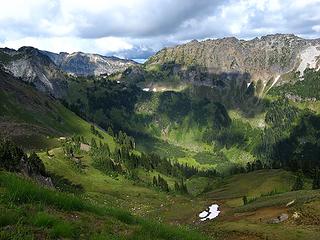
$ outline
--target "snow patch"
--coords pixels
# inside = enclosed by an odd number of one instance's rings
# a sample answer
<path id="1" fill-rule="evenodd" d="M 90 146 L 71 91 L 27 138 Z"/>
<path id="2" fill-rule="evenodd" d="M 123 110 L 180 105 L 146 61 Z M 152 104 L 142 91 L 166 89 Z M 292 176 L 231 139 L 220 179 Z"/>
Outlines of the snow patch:
<path id="1" fill-rule="evenodd" d="M 208 211 L 204 211 L 199 214 L 200 220 L 201 221 L 211 220 L 217 217 L 220 213 L 221 212 L 217 209 L 219 209 L 219 205 L 215 204 L 211 204 L 213 205 L 209 206 L 209 210 Z"/>
<path id="2" fill-rule="evenodd" d="M 278 75 L 275 79 L 270 88 L 270 89 L 277 83 L 280 78 L 281 75 Z"/>
<path id="3" fill-rule="evenodd" d="M 150 88 L 143 88 L 143 91 L 149 92 L 150 90 Z"/>
<path id="4" fill-rule="evenodd" d="M 296 70 L 300 72 L 300 76 L 301 78 L 303 77 L 303 73 L 306 68 L 316 68 L 317 61 L 316 61 L 318 56 L 320 56 L 320 50 L 319 48 L 320 46 L 310 46 L 300 53 L 300 56 L 301 62 L 298 68 Z"/>
<path id="5" fill-rule="evenodd" d="M 282 75 L 279 75 L 275 77 L 275 79 L 267 91 L 267 92 L 277 83 L 281 76 Z"/>

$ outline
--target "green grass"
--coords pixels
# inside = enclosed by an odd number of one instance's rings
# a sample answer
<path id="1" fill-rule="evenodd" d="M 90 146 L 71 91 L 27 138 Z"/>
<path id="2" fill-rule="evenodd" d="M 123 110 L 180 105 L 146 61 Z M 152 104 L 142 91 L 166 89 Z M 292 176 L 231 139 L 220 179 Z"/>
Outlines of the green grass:
<path id="1" fill-rule="evenodd" d="M 155 138 L 153 137 L 137 136 L 136 135 L 135 140 L 137 144 L 137 150 L 141 151 L 142 152 L 153 152 L 157 154 L 162 157 L 182 157 L 186 156 L 186 151 L 181 147 L 170 144 L 160 139 Z"/>
<path id="2" fill-rule="evenodd" d="M 77 234 L 75 227 L 71 224 L 67 222 L 60 222 L 62 223 L 55 224 L 51 230 L 50 233 L 51 236 L 55 238 L 61 237 L 66 238 L 71 238 L 76 236 Z"/>
<path id="3" fill-rule="evenodd" d="M 53 191 L 49 189 L 43 188 L 31 182 L 26 181 L 15 176 L 11 174 L 1 172 L 0 177 L 0 186 L 6 188 L 4 199 L 10 202 L 18 204 L 27 203 L 40 203 L 50 205 L 58 208 L 62 210 L 71 211 L 75 211 L 88 210 L 90 205 L 87 205 L 77 197 L 63 193 Z"/>
<path id="4" fill-rule="evenodd" d="M 4 121 L 8 129 L 13 128 L 17 134 L 14 134 L 13 139 L 19 145 L 26 149 L 41 149 L 50 148 L 58 145 L 57 137 L 63 136 L 82 135 L 89 141 L 94 138 L 99 142 L 99 138 L 91 133 L 90 128 L 91 124 L 81 118 L 63 106 L 59 101 L 50 99 L 45 95 L 34 90 L 32 87 L 24 85 L 18 82 L 13 82 L 14 86 L 15 92 L 10 92 L 0 91 L 0 105 L 1 115 L 6 116 Z M 112 151 L 115 147 L 115 142 L 113 138 L 105 132 L 98 128 L 96 128 L 103 137 L 102 142 L 107 143 Z M 24 97 L 28 99 L 25 102 Z"/>
<path id="5" fill-rule="evenodd" d="M 214 227 L 218 228 L 215 234 L 219 235 L 219 232 L 225 235 L 228 234 L 232 235 L 233 234 L 238 234 L 236 239 L 239 239 L 239 236 L 243 236 L 245 240 L 246 239 L 261 239 L 284 240 L 299 240 L 303 239 L 314 240 L 319 240 L 320 234 L 316 227 L 312 226 L 306 227 L 299 227 L 290 225 L 274 224 L 258 223 L 253 223 L 245 221 L 236 221 L 238 222 L 233 222 L 218 224 Z"/>
<path id="6" fill-rule="evenodd" d="M 18 211 L 16 211 L 12 209 L 8 209 L 0 208 L 1 212 L 0 219 L 0 227 L 4 227 L 8 225 L 14 224 L 15 223 L 19 220 L 19 216 L 17 212 Z"/>
<path id="7" fill-rule="evenodd" d="M 45 152 L 39 154 L 45 165 L 47 170 L 64 177 L 76 184 L 81 184 L 84 188 L 86 197 L 91 198 L 102 203 L 106 202 L 112 205 L 124 207 L 128 209 L 139 206 L 143 209 L 150 208 L 150 205 L 156 205 L 165 199 L 165 193 L 159 192 L 151 188 L 148 188 L 144 185 L 141 186 L 121 175 L 114 177 L 105 174 L 92 166 L 93 163 L 91 157 L 86 154 L 82 155 L 85 156 L 81 159 L 84 170 L 80 173 L 75 166 L 73 161 L 65 156 L 61 148 L 57 148 L 50 151 L 55 157 L 49 158 Z M 128 197 L 131 200 L 128 202 Z"/>
<path id="8" fill-rule="evenodd" d="M 187 180 L 186 184 L 188 191 L 188 193 L 192 195 L 193 196 L 197 196 L 201 194 L 205 191 L 208 190 L 209 187 L 211 187 L 211 181 L 213 180 L 205 177 L 201 177 L 195 176 Z"/>
<path id="9" fill-rule="evenodd" d="M 296 202 L 293 204 L 301 204 L 312 201 L 316 199 L 320 199 L 320 191 L 306 190 L 302 190 L 300 191 L 296 191 L 283 193 L 275 195 L 257 198 L 257 200 L 240 207 L 238 207 L 234 210 L 237 212 L 244 212 L 253 211 L 257 209 L 267 207 L 280 206 L 285 207 L 287 203 L 288 203 L 294 200 Z"/>
<path id="10" fill-rule="evenodd" d="M 88 202 L 73 195 L 67 194 L 44 188 L 10 173 L 0 172 L 0 186 L 5 189 L 2 197 L 2 201 L 7 204 L 14 204 L 18 206 L 23 206 L 26 204 L 37 205 L 45 207 L 51 207 L 64 214 L 72 214 L 75 212 L 80 212 L 93 214 L 96 218 L 107 217 L 115 219 L 125 225 L 132 231 L 126 239 L 171 239 L 178 240 L 182 239 L 189 240 L 206 239 L 195 232 L 190 231 L 183 228 L 164 225 L 150 220 L 136 217 L 125 211 L 118 209 L 99 206 Z M 69 221 L 65 222 L 57 220 L 56 218 L 44 213 L 38 213 L 32 224 L 41 227 L 50 227 L 50 235 L 54 237 L 63 237 L 74 238 L 78 235 L 76 232 L 76 226 Z M 12 224 L 14 221 L 7 221 L 6 224 Z"/>
<path id="11" fill-rule="evenodd" d="M 216 199 L 228 199 L 227 204 L 233 207 L 240 206 L 242 205 L 242 197 L 246 196 L 249 198 L 259 197 L 263 194 L 265 194 L 275 190 L 279 192 L 290 192 L 295 180 L 295 176 L 293 173 L 282 170 L 278 170 L 264 170 L 256 171 L 248 173 L 240 174 L 225 178 L 219 181 L 214 182 L 212 186 L 214 190 L 211 192 L 207 193 L 207 195 Z M 311 188 L 309 179 L 305 179 L 305 186 L 307 190 Z"/>
<path id="12" fill-rule="evenodd" d="M 177 158 L 176 161 L 181 164 L 187 164 L 185 165 L 196 167 L 196 168 L 204 170 L 208 169 L 212 169 L 217 165 L 205 164 L 201 164 L 192 157 L 184 157 L 182 158 Z"/>
<path id="13" fill-rule="evenodd" d="M 39 212 L 33 217 L 32 222 L 33 224 L 38 227 L 42 227 L 44 228 L 51 227 L 56 223 L 59 221 L 56 217 L 52 215 L 45 212 Z"/>

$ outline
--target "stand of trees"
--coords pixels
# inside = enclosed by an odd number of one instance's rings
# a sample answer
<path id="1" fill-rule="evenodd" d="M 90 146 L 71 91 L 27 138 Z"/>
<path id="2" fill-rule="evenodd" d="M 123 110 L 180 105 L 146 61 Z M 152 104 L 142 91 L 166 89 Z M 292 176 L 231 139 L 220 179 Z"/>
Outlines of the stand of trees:
<path id="1" fill-rule="evenodd" d="M 101 139 L 105 139 L 104 138 L 100 132 L 96 129 L 94 125 L 91 125 L 90 128 L 91 133 L 95 135 Z"/>
<path id="2" fill-rule="evenodd" d="M 179 192 L 183 194 L 188 194 L 187 186 L 186 185 L 182 179 L 180 185 L 179 183 L 175 181 L 174 188 L 176 192 Z"/>
<path id="3" fill-rule="evenodd" d="M 135 151 L 135 143 L 134 138 L 121 131 L 116 134 L 113 134 L 117 143 L 115 151 L 111 151 L 108 145 L 101 142 L 97 143 L 95 138 L 92 138 L 90 142 L 90 151 L 89 153 L 93 160 L 93 166 L 109 175 L 115 176 L 119 174 L 125 175 L 129 178 L 135 180 L 139 180 L 135 170 L 142 167 L 145 171 L 155 171 L 167 176 L 176 177 L 174 178 L 181 179 L 187 179 L 195 175 L 209 177 L 213 177 L 217 176 L 217 172 L 213 170 L 200 170 L 194 167 L 174 162 L 167 158 L 162 158 L 155 154 L 148 154 L 144 153 L 138 154 Z M 87 140 L 81 136 L 75 136 L 67 140 L 62 143 L 64 152 L 69 158 L 74 158 L 75 154 L 79 154 L 83 153 L 80 148 L 82 142 L 87 144 Z M 153 185 L 158 187 L 163 190 L 167 191 L 167 182 L 159 175 L 156 182 L 154 181 Z M 187 188 L 183 181 L 183 180 L 180 183 L 176 182 L 175 187 L 175 191 L 183 193 L 187 193 Z M 94 131 L 95 127 L 92 127 L 92 131 Z M 110 127 L 109 132 L 113 131 Z"/>
<path id="4" fill-rule="evenodd" d="M 153 186 L 158 187 L 162 190 L 168 192 L 169 192 L 169 187 L 167 181 L 159 175 L 158 175 L 157 179 L 154 175 L 153 180 Z"/>
<path id="5" fill-rule="evenodd" d="M 17 172 L 24 172 L 30 176 L 35 175 L 39 175 L 46 176 L 47 174 L 43 163 L 36 153 L 31 153 L 29 157 L 22 149 L 16 146 L 13 142 L 6 140 L 0 140 L 0 168 L 8 171 Z"/>
<path id="6" fill-rule="evenodd" d="M 314 169 L 320 168 L 320 117 L 309 113 L 303 115 L 297 126 L 293 128 L 289 136 L 275 144 L 273 150 L 272 159 L 274 164 L 278 167 L 294 171 L 302 170 L 304 174 L 305 174 L 311 177 L 313 176 Z"/>

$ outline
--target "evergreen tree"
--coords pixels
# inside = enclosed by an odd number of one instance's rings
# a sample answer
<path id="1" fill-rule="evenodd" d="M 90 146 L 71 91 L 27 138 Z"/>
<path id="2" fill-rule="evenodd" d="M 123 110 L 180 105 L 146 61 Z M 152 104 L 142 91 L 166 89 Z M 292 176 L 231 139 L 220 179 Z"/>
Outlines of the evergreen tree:
<path id="1" fill-rule="evenodd" d="M 261 161 L 259 160 L 258 160 L 254 162 L 254 170 L 259 170 L 263 169 L 263 166 Z"/>
<path id="2" fill-rule="evenodd" d="M 109 126 L 107 130 L 107 132 L 110 136 L 114 137 L 114 133 L 111 127 Z"/>
<path id="3" fill-rule="evenodd" d="M 5 140 L 0 142 L 0 168 L 3 168 L 9 171 L 17 171 L 19 168 L 20 162 L 22 158 L 26 158 L 26 157 L 23 151 L 19 148 L 15 146 L 12 142 Z"/>
<path id="4" fill-rule="evenodd" d="M 35 174 L 46 175 L 45 167 L 42 161 L 35 152 L 32 152 L 28 158 L 27 159 L 27 170 L 29 174 Z"/>
<path id="5" fill-rule="evenodd" d="M 252 164 L 249 162 L 247 162 L 246 168 L 247 172 L 249 172 L 253 171 Z"/>
<path id="6" fill-rule="evenodd" d="M 294 184 L 292 188 L 292 191 L 295 191 L 302 190 L 304 185 L 303 176 L 302 170 L 301 172 L 300 170 L 297 176 Z"/>
<path id="7" fill-rule="evenodd" d="M 94 134 L 95 134 L 96 131 L 94 125 L 91 125 L 90 128 L 91 133 Z"/>
<path id="8" fill-rule="evenodd" d="M 158 176 L 158 186 L 163 190 L 167 192 L 169 192 L 169 187 L 167 181 L 159 175 Z"/>
<path id="9" fill-rule="evenodd" d="M 319 168 L 316 168 L 313 180 L 312 188 L 315 189 L 320 189 L 320 172 Z"/>
<path id="10" fill-rule="evenodd" d="M 92 138 L 91 141 L 91 148 L 96 149 L 97 149 L 97 144 L 95 138 Z"/>
<path id="11" fill-rule="evenodd" d="M 186 185 L 183 181 L 182 179 L 180 185 L 179 183 L 175 181 L 174 187 L 176 192 L 179 192 L 183 194 L 188 194 L 188 191 Z"/>
<path id="12" fill-rule="evenodd" d="M 153 186 L 157 187 L 158 186 L 158 182 L 156 177 L 154 175 L 153 180 Z"/>
<path id="13" fill-rule="evenodd" d="M 243 196 L 242 200 L 243 198 L 243 203 L 245 206 L 248 202 L 247 196 Z"/>
<path id="14" fill-rule="evenodd" d="M 180 192 L 180 186 L 175 180 L 174 187 L 174 188 L 176 192 Z"/>

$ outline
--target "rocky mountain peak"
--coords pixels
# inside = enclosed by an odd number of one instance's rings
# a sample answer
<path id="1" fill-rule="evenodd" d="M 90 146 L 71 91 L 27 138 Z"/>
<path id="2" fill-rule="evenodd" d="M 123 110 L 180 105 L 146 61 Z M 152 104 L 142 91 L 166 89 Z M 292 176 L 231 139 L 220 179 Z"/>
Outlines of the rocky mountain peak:
<path id="1" fill-rule="evenodd" d="M 276 80 L 278 85 L 281 80 L 281 75 L 291 71 L 299 71 L 303 76 L 303 72 L 307 67 L 314 68 L 320 67 L 320 39 L 304 39 L 292 34 L 275 34 L 264 36 L 250 40 L 240 40 L 234 37 L 230 37 L 219 39 L 211 39 L 198 42 L 193 41 L 188 43 L 161 50 L 147 61 L 146 65 L 173 63 L 183 66 L 190 67 L 200 67 L 207 72 L 214 74 L 227 74 L 236 72 L 250 76 L 247 82 L 262 80 L 264 86 L 271 84 Z"/>
<path id="2" fill-rule="evenodd" d="M 85 53 L 81 52 L 67 53 L 60 53 L 58 54 L 50 52 L 44 51 L 45 54 L 62 70 L 67 73 L 72 74 L 79 76 L 96 76 L 100 75 L 105 74 L 109 75 L 114 73 L 126 70 L 129 66 L 137 65 L 137 63 L 131 60 L 122 59 L 115 57 L 108 57 L 97 54 Z"/>
<path id="3" fill-rule="evenodd" d="M 63 74 L 51 60 L 48 56 L 42 53 L 42 51 L 32 47 L 22 47 L 17 50 L 11 49 L 0 49 L 0 53 L 2 57 L 0 61 L 4 66 L 6 70 L 12 73 L 12 75 L 18 78 L 35 86 L 39 90 L 50 94 L 56 97 L 62 97 L 65 93 L 67 85 L 66 80 Z"/>

